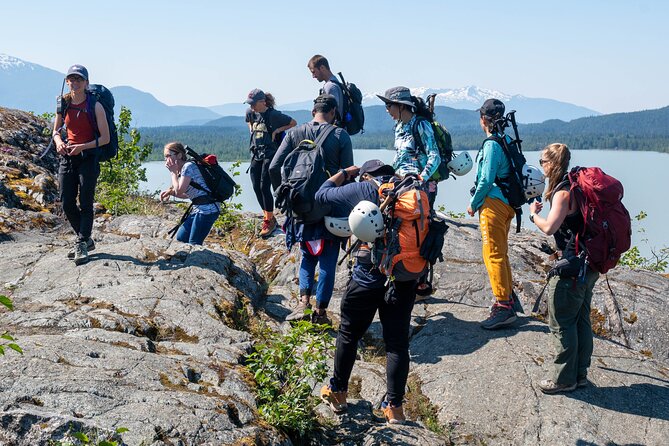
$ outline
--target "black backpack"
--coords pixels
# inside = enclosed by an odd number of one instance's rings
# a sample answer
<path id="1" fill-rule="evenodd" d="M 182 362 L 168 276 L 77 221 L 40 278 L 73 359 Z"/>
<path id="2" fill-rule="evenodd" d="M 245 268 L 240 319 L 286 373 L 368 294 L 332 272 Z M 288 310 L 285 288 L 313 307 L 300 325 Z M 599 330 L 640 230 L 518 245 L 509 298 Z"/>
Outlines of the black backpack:
<path id="1" fill-rule="evenodd" d="M 281 172 L 282 182 L 275 193 L 276 199 L 276 206 L 286 215 L 295 219 L 297 223 L 308 224 L 316 223 L 329 213 L 330 208 L 326 206 L 317 206 L 315 202 L 315 194 L 321 186 L 329 177 L 325 167 L 325 158 L 323 153 L 322 144 L 331 132 L 335 130 L 334 125 L 324 124 L 326 127 L 315 140 L 304 139 L 286 158 L 283 163 Z"/>
<path id="2" fill-rule="evenodd" d="M 355 84 L 346 82 L 341 72 L 337 73 L 341 79 L 341 82 L 335 80 L 334 82 L 341 88 L 344 99 L 344 104 L 343 108 L 344 116 L 340 117 L 339 122 L 349 135 L 353 135 L 361 132 L 364 133 L 364 111 L 362 106 L 363 94 Z"/>
<path id="3" fill-rule="evenodd" d="M 510 175 L 505 178 L 496 177 L 495 182 L 499 187 L 503 195 L 508 201 L 510 206 L 514 208 L 516 215 L 516 233 L 520 232 L 520 224 L 522 212 L 522 205 L 528 203 L 524 190 L 525 176 L 523 172 L 523 168 L 526 163 L 526 159 L 523 154 L 521 146 L 522 140 L 520 139 L 515 118 L 515 110 L 510 112 L 504 117 L 495 121 L 494 125 L 496 133 L 484 140 L 484 143 L 489 140 L 495 141 L 501 146 L 506 157 L 510 164 Z M 515 139 L 507 138 L 504 132 L 505 128 L 509 127 L 511 123 L 515 135 Z"/>
<path id="4" fill-rule="evenodd" d="M 87 114 L 89 121 L 95 132 L 96 138 L 96 144 L 100 134 L 95 113 L 95 103 L 98 102 L 102 105 L 105 111 L 111 141 L 107 144 L 98 148 L 98 161 L 103 162 L 116 157 L 118 152 L 119 146 L 117 129 L 114 120 L 114 111 L 115 101 L 113 95 L 110 90 L 102 85 L 96 84 L 91 84 L 87 90 L 88 102 Z M 70 105 L 70 101 L 64 100 L 62 94 L 57 98 L 57 111 L 64 117 Z"/>
<path id="5" fill-rule="evenodd" d="M 194 204 L 208 204 L 218 202 L 223 202 L 233 196 L 237 185 L 229 175 L 218 163 L 214 155 L 204 154 L 199 154 L 189 147 L 185 147 L 187 153 L 191 158 L 190 160 L 197 166 L 205 182 L 204 186 L 191 181 L 190 185 L 199 190 L 206 192 L 208 196 L 197 197 L 193 201 Z"/>

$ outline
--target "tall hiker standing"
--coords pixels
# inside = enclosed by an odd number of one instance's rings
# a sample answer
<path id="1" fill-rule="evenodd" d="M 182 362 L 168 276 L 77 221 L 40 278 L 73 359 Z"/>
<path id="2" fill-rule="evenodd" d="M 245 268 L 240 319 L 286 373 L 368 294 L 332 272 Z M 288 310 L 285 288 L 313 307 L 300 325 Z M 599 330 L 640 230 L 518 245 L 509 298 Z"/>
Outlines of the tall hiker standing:
<path id="1" fill-rule="evenodd" d="M 62 97 L 55 118 L 53 138 L 60 161 L 58 174 L 61 200 L 64 212 L 77 237 L 74 250 L 67 254 L 78 265 L 85 263 L 89 260 L 89 251 L 95 249 L 95 244 L 91 236 L 94 217 L 94 201 L 96 184 L 100 172 L 99 159 L 99 147 L 106 145 L 110 142 L 110 131 L 105 110 L 101 103 L 94 100 L 88 92 L 89 78 L 87 69 L 81 65 L 74 65 L 69 68 L 65 79 L 70 91 Z M 66 128 L 67 137 L 64 141 L 59 130 Z"/>
<path id="2" fill-rule="evenodd" d="M 500 144 L 491 138 L 495 133 L 495 121 L 504 117 L 505 105 L 497 99 L 487 99 L 479 110 L 480 114 L 480 126 L 486 134 L 486 138 L 477 156 L 477 176 L 474 191 L 467 212 L 472 217 L 479 211 L 480 228 L 482 239 L 482 254 L 495 300 L 488 318 L 481 322 L 481 328 L 494 329 L 512 324 L 517 318 L 514 304 L 516 299 L 513 294 L 511 269 L 508 253 L 508 238 L 511 222 L 515 215 L 514 210 L 498 185 L 498 179 L 511 176 L 511 166 Z"/>
<path id="3" fill-rule="evenodd" d="M 328 60 L 323 55 L 314 55 L 309 61 L 307 66 L 311 73 L 313 78 L 320 82 L 325 82 L 318 95 L 328 94 L 333 96 L 337 104 L 335 117 L 333 124 L 340 126 L 344 118 L 344 94 L 338 80 L 331 70 Z"/>
<path id="4" fill-rule="evenodd" d="M 326 230 L 323 221 L 324 211 L 314 205 L 315 193 L 322 183 L 328 178 L 328 174 L 353 165 L 353 155 L 351 139 L 344 129 L 333 126 L 337 103 L 332 95 L 321 95 L 314 101 L 313 120 L 290 130 L 281 144 L 270 165 L 270 176 L 277 195 L 277 204 L 289 201 L 301 192 L 307 192 L 299 205 L 311 204 L 305 208 L 311 210 L 305 215 L 288 212 L 285 227 L 287 248 L 291 249 L 295 243 L 299 243 L 302 255 L 299 274 L 300 302 L 295 311 L 288 316 L 286 320 L 296 320 L 304 317 L 304 310 L 311 307 L 310 300 L 315 290 L 316 298 L 316 306 L 312 316 L 317 323 L 326 321 L 326 311 L 333 292 L 336 266 L 341 239 Z M 291 154 L 298 149 L 306 149 L 306 155 L 317 155 L 315 160 L 319 162 L 320 171 L 315 171 L 313 162 L 304 166 L 303 172 L 311 172 L 306 176 L 325 175 L 320 184 L 312 184 L 315 189 L 296 191 L 289 178 L 285 178 L 285 174 L 289 169 L 293 174 L 297 170 L 283 164 L 294 158 Z M 319 267 L 318 282 L 315 286 L 315 271 L 317 263 Z M 307 183 L 314 178 L 305 178 Z"/>
<path id="5" fill-rule="evenodd" d="M 251 136 L 250 141 L 250 149 L 252 157 L 249 169 L 251 181 L 259 204 L 263 212 L 263 224 L 259 236 L 268 237 L 274 230 L 277 224 L 274 215 L 274 198 L 272 194 L 269 172 L 269 166 L 285 131 L 295 126 L 297 122 L 289 116 L 274 109 L 275 99 L 270 93 L 266 93 L 259 89 L 253 89 L 248 95 L 245 103 L 249 104 L 250 108 L 246 114 L 246 118 Z"/>

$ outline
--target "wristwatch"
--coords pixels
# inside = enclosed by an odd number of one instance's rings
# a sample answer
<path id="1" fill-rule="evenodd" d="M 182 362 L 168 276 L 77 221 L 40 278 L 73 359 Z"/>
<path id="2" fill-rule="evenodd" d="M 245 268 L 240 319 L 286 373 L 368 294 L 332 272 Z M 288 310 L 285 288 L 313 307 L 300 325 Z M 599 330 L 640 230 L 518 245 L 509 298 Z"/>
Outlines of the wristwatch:
<path id="1" fill-rule="evenodd" d="M 348 175 L 346 170 L 342 168 L 343 169 L 339 169 L 338 173 L 340 173 L 344 176 L 344 180 L 347 181 L 348 179 Z"/>
<path id="2" fill-rule="evenodd" d="M 534 217 L 538 214 L 534 213 L 531 213 L 529 217 L 529 219 L 533 224 L 534 222 Z"/>

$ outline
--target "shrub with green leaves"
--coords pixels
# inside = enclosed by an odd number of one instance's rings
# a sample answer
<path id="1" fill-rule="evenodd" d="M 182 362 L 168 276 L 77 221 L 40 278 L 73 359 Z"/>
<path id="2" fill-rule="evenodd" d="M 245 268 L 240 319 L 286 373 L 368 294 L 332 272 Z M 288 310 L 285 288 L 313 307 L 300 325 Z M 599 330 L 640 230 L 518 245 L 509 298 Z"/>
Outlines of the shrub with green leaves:
<path id="1" fill-rule="evenodd" d="M 642 269 L 657 272 L 665 272 L 669 264 L 669 246 L 663 246 L 662 248 L 650 247 L 652 258 L 642 256 L 638 246 L 632 246 L 629 250 L 622 255 L 619 261 L 619 265 L 624 265 L 628 266 L 632 269 Z M 640 222 L 646 218 L 648 214 L 644 211 L 641 211 L 633 218 Z M 645 228 L 641 227 L 636 231 L 641 234 L 645 234 Z M 648 239 L 644 237 L 641 240 L 642 243 L 648 243 Z"/>
<path id="2" fill-rule="evenodd" d="M 65 435 L 64 439 L 56 441 L 53 440 L 49 442 L 49 446 L 120 446 L 124 444 L 120 434 L 128 432 L 128 429 L 123 427 L 117 429 L 112 433 L 104 433 L 94 429 L 87 433 L 82 431 L 76 431 L 72 432 L 73 429 L 71 425 L 69 430 Z"/>
<path id="3" fill-rule="evenodd" d="M 315 428 L 315 416 L 313 411 L 320 401 L 313 393 L 314 388 L 326 378 L 328 372 L 326 363 L 327 355 L 334 347 L 333 339 L 328 333 L 329 325 L 317 325 L 307 321 L 299 321 L 291 326 L 287 334 L 267 332 L 265 340 L 255 345 L 255 352 L 248 357 L 247 364 L 254 375 L 257 385 L 258 409 L 262 418 L 270 424 L 292 435 L 302 437 Z"/>
<path id="4" fill-rule="evenodd" d="M 96 200 L 103 205 L 108 212 L 114 215 L 118 215 L 138 212 L 142 206 L 140 200 L 136 200 L 139 195 L 139 183 L 146 180 L 146 169 L 141 167 L 143 163 L 152 151 L 152 144 L 140 144 L 141 136 L 138 130 L 129 128 L 132 117 L 131 110 L 122 106 L 117 126 L 119 145 L 118 155 L 108 162 L 101 163 L 96 195 Z"/>
<path id="5" fill-rule="evenodd" d="M 23 355 L 23 351 L 19 345 L 15 343 L 15 338 L 6 331 L 0 336 L 0 355 L 5 355 L 6 348 L 11 349 Z M 8 310 L 13 311 L 13 304 L 12 300 L 8 297 L 4 295 L 0 295 L 0 304 L 8 309 Z"/>

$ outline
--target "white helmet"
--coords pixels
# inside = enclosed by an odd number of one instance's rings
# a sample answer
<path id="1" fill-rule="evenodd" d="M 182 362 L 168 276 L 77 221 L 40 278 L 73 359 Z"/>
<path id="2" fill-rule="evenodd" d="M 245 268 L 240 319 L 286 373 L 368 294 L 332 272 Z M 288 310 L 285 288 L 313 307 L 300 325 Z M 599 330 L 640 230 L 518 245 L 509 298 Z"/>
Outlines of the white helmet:
<path id="1" fill-rule="evenodd" d="M 353 234 L 362 241 L 367 242 L 372 242 L 377 238 L 383 236 L 384 232 L 384 223 L 382 213 L 378 205 L 369 201 L 364 200 L 359 202 L 348 217 L 348 223 Z"/>
<path id="2" fill-rule="evenodd" d="M 448 169 L 454 174 L 458 176 L 462 176 L 467 174 L 471 170 L 473 166 L 473 162 L 471 157 L 468 152 L 464 151 L 459 154 L 452 159 L 447 165 Z"/>
<path id="3" fill-rule="evenodd" d="M 340 237 L 347 238 L 351 236 L 352 232 L 347 217 L 337 217 L 325 216 L 324 219 L 326 229 L 335 236 Z"/>
<path id="4" fill-rule="evenodd" d="M 527 164 L 523 166 L 524 188 L 525 195 L 528 200 L 542 195 L 545 188 L 545 176 L 541 169 L 534 166 L 528 165 Z"/>

